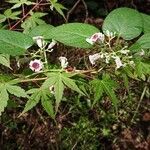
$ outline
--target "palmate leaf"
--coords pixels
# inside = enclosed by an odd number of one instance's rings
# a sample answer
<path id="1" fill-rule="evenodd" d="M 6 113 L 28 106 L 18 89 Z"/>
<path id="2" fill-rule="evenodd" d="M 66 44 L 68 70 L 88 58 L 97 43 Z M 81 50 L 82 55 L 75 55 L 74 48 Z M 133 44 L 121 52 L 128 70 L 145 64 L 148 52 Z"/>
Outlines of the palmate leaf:
<path id="1" fill-rule="evenodd" d="M 145 75 L 150 75 L 150 63 L 146 62 L 143 62 L 139 60 L 138 60 L 134 63 L 136 64 L 135 69 L 135 73 L 138 77 L 143 79 L 144 81 L 145 79 Z"/>
<path id="2" fill-rule="evenodd" d="M 31 95 L 25 106 L 24 110 L 23 111 L 19 116 L 23 115 L 25 113 L 30 110 L 34 107 L 41 101 L 41 103 L 44 109 L 48 114 L 49 115 L 50 115 L 53 119 L 55 115 L 54 114 L 53 106 L 50 98 L 51 98 L 50 92 L 49 90 L 42 87 L 40 88 L 38 88 L 32 89 L 26 92 L 29 94 L 31 94 Z"/>
<path id="3" fill-rule="evenodd" d="M 43 20 L 40 18 L 44 16 L 48 13 L 42 13 L 38 12 L 32 13 L 34 12 L 30 12 L 30 14 L 31 16 L 26 19 L 21 25 L 21 26 L 24 30 L 24 33 L 28 34 L 32 29 L 39 25 L 43 25 L 46 24 L 44 20 Z"/>
<path id="4" fill-rule="evenodd" d="M 27 102 L 23 111 L 19 116 L 20 116 L 28 111 L 38 104 L 41 98 L 41 90 L 40 89 L 36 89 Z"/>
<path id="5" fill-rule="evenodd" d="M 65 85 L 71 89 L 79 93 L 80 94 L 85 95 L 78 87 L 73 79 L 71 79 L 63 75 L 62 76 L 62 80 Z"/>
<path id="6" fill-rule="evenodd" d="M 109 76 L 110 75 L 105 74 L 105 76 L 104 74 L 102 80 L 100 80 L 96 79 L 91 82 L 92 86 L 93 86 L 94 96 L 95 99 L 93 103 L 95 104 L 102 96 L 105 92 L 110 98 L 111 99 L 114 106 L 117 107 L 118 100 L 115 94 L 115 90 L 117 86 L 116 82 L 112 80 Z"/>
<path id="7" fill-rule="evenodd" d="M 99 99 L 100 101 L 100 99 L 102 96 L 104 92 L 103 87 L 101 83 L 101 80 L 95 79 L 90 82 L 90 83 L 92 86 L 94 94 L 94 100 L 92 105 L 94 106 Z"/>
<path id="8" fill-rule="evenodd" d="M 48 78 L 43 84 L 42 87 L 43 88 L 45 89 L 50 87 L 53 86 L 54 86 L 54 94 L 56 101 L 56 112 L 62 99 L 65 86 L 79 93 L 80 94 L 85 95 L 78 87 L 73 79 L 70 78 L 71 76 L 64 73 L 57 72 L 55 73 L 50 73 L 46 74 Z"/>
<path id="9" fill-rule="evenodd" d="M 20 87 L 16 85 L 13 85 L 13 82 L 9 81 L 11 82 L 6 82 L 0 83 L 0 116 L 1 114 L 4 110 L 4 109 L 7 105 L 8 99 L 9 101 L 9 96 L 8 91 L 11 95 L 12 94 L 18 97 L 28 97 L 28 96 L 24 90 L 25 89 L 23 89 Z"/>

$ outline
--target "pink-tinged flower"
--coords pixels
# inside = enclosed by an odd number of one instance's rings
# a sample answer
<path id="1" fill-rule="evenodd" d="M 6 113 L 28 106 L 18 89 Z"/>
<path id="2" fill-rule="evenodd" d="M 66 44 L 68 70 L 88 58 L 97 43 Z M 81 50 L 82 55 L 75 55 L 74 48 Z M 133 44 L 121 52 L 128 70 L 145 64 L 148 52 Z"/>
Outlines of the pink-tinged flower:
<path id="1" fill-rule="evenodd" d="M 43 36 L 37 36 L 32 38 L 34 39 L 32 40 L 35 40 L 37 45 L 40 46 L 38 47 L 42 49 L 46 44 L 44 40 Z"/>
<path id="2" fill-rule="evenodd" d="M 30 61 L 29 66 L 30 69 L 35 72 L 39 72 L 43 67 L 43 63 L 39 60 L 35 59 L 36 60 Z"/>
<path id="3" fill-rule="evenodd" d="M 91 63 L 93 65 L 95 65 L 96 61 L 100 58 L 101 58 L 101 55 L 99 53 L 95 53 L 97 54 L 89 55 L 90 64 Z"/>
<path id="4" fill-rule="evenodd" d="M 103 34 L 99 32 L 100 33 L 97 33 L 93 34 L 90 38 L 86 38 L 86 41 L 92 45 L 96 42 L 99 41 L 101 41 L 103 44 L 104 40 L 104 34 Z"/>

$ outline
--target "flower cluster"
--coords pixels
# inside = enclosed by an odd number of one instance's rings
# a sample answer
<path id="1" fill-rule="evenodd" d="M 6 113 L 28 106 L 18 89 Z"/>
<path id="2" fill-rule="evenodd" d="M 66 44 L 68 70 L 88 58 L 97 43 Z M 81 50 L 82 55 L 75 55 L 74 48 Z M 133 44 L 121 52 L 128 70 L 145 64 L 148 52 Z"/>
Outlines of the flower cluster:
<path id="1" fill-rule="evenodd" d="M 41 49 L 45 48 L 47 46 L 46 50 L 51 50 L 50 51 L 50 52 L 54 49 L 52 49 L 56 44 L 57 42 L 54 40 L 52 40 L 52 41 L 48 46 L 46 41 L 45 41 L 43 36 L 35 36 L 37 37 L 33 37 L 33 39 L 36 43 L 40 49 Z"/>

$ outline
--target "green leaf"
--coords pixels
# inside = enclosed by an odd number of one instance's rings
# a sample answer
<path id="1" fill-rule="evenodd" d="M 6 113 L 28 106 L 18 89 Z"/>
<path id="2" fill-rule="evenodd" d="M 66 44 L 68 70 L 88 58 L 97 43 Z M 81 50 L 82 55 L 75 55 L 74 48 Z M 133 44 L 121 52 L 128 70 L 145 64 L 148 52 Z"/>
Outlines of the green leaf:
<path id="1" fill-rule="evenodd" d="M 31 32 L 30 30 L 28 35 L 32 37 L 39 36 L 43 36 L 45 39 L 45 36 L 46 34 L 51 32 L 54 27 L 51 25 L 45 24 L 41 24 L 43 25 L 39 25 L 35 27 L 32 29 L 31 28 Z"/>
<path id="2" fill-rule="evenodd" d="M 132 51 L 136 51 L 134 52 L 141 51 L 143 49 L 150 49 L 150 33 L 147 33 L 145 34 L 136 41 L 136 43 L 134 43 L 129 49 Z"/>
<path id="3" fill-rule="evenodd" d="M 16 17 L 21 14 L 21 11 L 17 11 L 13 12 L 12 11 L 11 9 L 7 9 L 4 13 L 5 17 L 10 19 L 15 20 L 19 19 L 19 17 Z"/>
<path id="4" fill-rule="evenodd" d="M 5 88 L 0 88 L 0 117 L 1 115 L 1 114 L 4 110 L 7 105 L 7 103 L 9 99 L 8 93 L 7 92 Z"/>
<path id="5" fill-rule="evenodd" d="M 55 116 L 52 103 L 49 96 L 44 93 L 43 94 L 41 99 L 41 103 L 44 109 L 48 114 L 49 115 L 54 119 Z"/>
<path id="6" fill-rule="evenodd" d="M 150 15 L 145 14 L 141 13 L 143 19 L 144 29 L 144 33 L 150 33 Z"/>
<path id="7" fill-rule="evenodd" d="M 87 24 L 79 23 L 71 23 L 67 24 L 64 24 L 54 28 L 51 32 L 46 35 L 46 38 L 49 39 L 53 39 L 62 43 L 66 45 L 76 47 L 83 48 L 87 48 L 91 47 L 91 44 L 90 44 L 86 42 L 86 38 L 87 38 L 94 34 L 94 33 L 99 32 L 99 30 L 93 26 Z"/>
<path id="8" fill-rule="evenodd" d="M 25 90 L 18 86 L 14 85 L 9 85 L 8 83 L 7 88 L 8 92 L 18 97 L 26 97 L 24 98 L 28 97 L 28 96 L 25 91 Z"/>
<path id="9" fill-rule="evenodd" d="M 136 75 L 144 80 L 145 80 L 145 75 L 150 75 L 150 63 L 148 63 L 140 61 L 136 61 L 135 64 L 136 64 L 135 69 L 135 71 Z"/>
<path id="10" fill-rule="evenodd" d="M 56 111 L 57 111 L 60 101 L 62 100 L 64 88 L 64 85 L 61 78 L 61 73 L 58 73 L 57 78 L 57 80 L 55 84 L 54 85 L 54 94 L 56 101 Z"/>
<path id="11" fill-rule="evenodd" d="M 85 95 L 78 87 L 75 82 L 75 81 L 67 77 L 62 75 L 62 80 L 65 85 L 71 89 L 83 95 Z"/>
<path id="12" fill-rule="evenodd" d="M 1 64 L 9 68 L 11 68 L 10 65 L 10 56 L 7 54 L 0 54 L 0 64 Z"/>
<path id="13" fill-rule="evenodd" d="M 110 79 L 109 75 L 105 74 L 104 76 L 103 74 L 103 80 L 101 81 L 103 86 L 103 88 L 108 96 L 111 98 L 112 102 L 116 108 L 117 106 L 118 100 L 116 96 L 114 91 L 117 87 L 117 83 L 114 81 Z"/>
<path id="14" fill-rule="evenodd" d="M 27 49 L 31 46 L 33 45 L 33 41 L 31 37 L 23 34 L 23 33 L 18 32 L 14 31 L 2 30 L 0 30 L 0 53 L 7 54 L 15 56 L 16 55 L 20 55 L 24 54 Z"/>
<path id="15" fill-rule="evenodd" d="M 106 34 L 106 31 L 112 32 L 117 34 L 117 36 L 121 37 L 126 40 L 130 40 L 134 38 L 135 38 L 141 34 L 143 27 L 142 17 L 141 16 L 139 12 L 133 9 L 127 8 L 120 8 L 113 10 L 106 18 L 104 21 L 103 28 L 102 26 L 104 34 Z"/>
<path id="16" fill-rule="evenodd" d="M 5 22 L 7 18 L 6 17 L 5 15 L 1 14 L 0 15 L 0 23 L 1 23 Z"/>
<path id="17" fill-rule="evenodd" d="M 28 101 L 27 102 L 23 111 L 19 116 L 20 116 L 28 111 L 34 107 L 38 104 L 41 98 L 41 93 L 40 88 L 39 90 L 32 94 Z"/>
<path id="18" fill-rule="evenodd" d="M 105 74 L 104 76 L 103 74 L 103 79 L 101 80 L 97 80 L 97 79 L 92 81 L 91 83 L 93 84 L 94 93 L 94 97 L 95 99 L 93 105 L 101 98 L 104 92 L 109 96 L 112 101 L 113 105 L 114 103 L 115 108 L 117 108 L 118 99 L 117 98 L 114 91 L 115 91 L 115 90 L 117 86 L 116 82 L 110 79 L 109 75 Z"/>
<path id="19" fill-rule="evenodd" d="M 21 25 L 21 26 L 24 30 L 24 33 L 28 34 L 31 30 L 32 29 L 38 25 L 45 24 L 46 24 L 44 20 L 40 19 L 42 17 L 46 15 L 48 13 L 44 13 L 34 12 L 36 13 L 30 12 L 30 14 L 31 16 L 26 19 Z"/>
<path id="20" fill-rule="evenodd" d="M 101 83 L 101 80 L 95 79 L 90 82 L 90 83 L 94 93 L 94 101 L 92 105 L 94 106 L 95 105 L 97 101 L 99 101 L 102 96 L 104 92 L 103 87 Z"/>

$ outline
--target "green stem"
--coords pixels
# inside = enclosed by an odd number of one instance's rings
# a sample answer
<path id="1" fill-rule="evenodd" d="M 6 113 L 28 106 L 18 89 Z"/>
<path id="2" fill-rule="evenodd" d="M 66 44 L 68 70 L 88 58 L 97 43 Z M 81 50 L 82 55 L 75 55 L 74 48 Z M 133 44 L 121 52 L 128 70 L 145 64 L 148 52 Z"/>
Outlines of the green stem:
<path id="1" fill-rule="evenodd" d="M 132 124 L 136 116 L 142 101 L 146 92 L 147 88 L 147 86 L 145 86 L 141 96 L 140 99 L 140 100 L 134 114 L 131 120 L 131 122 Z"/>

